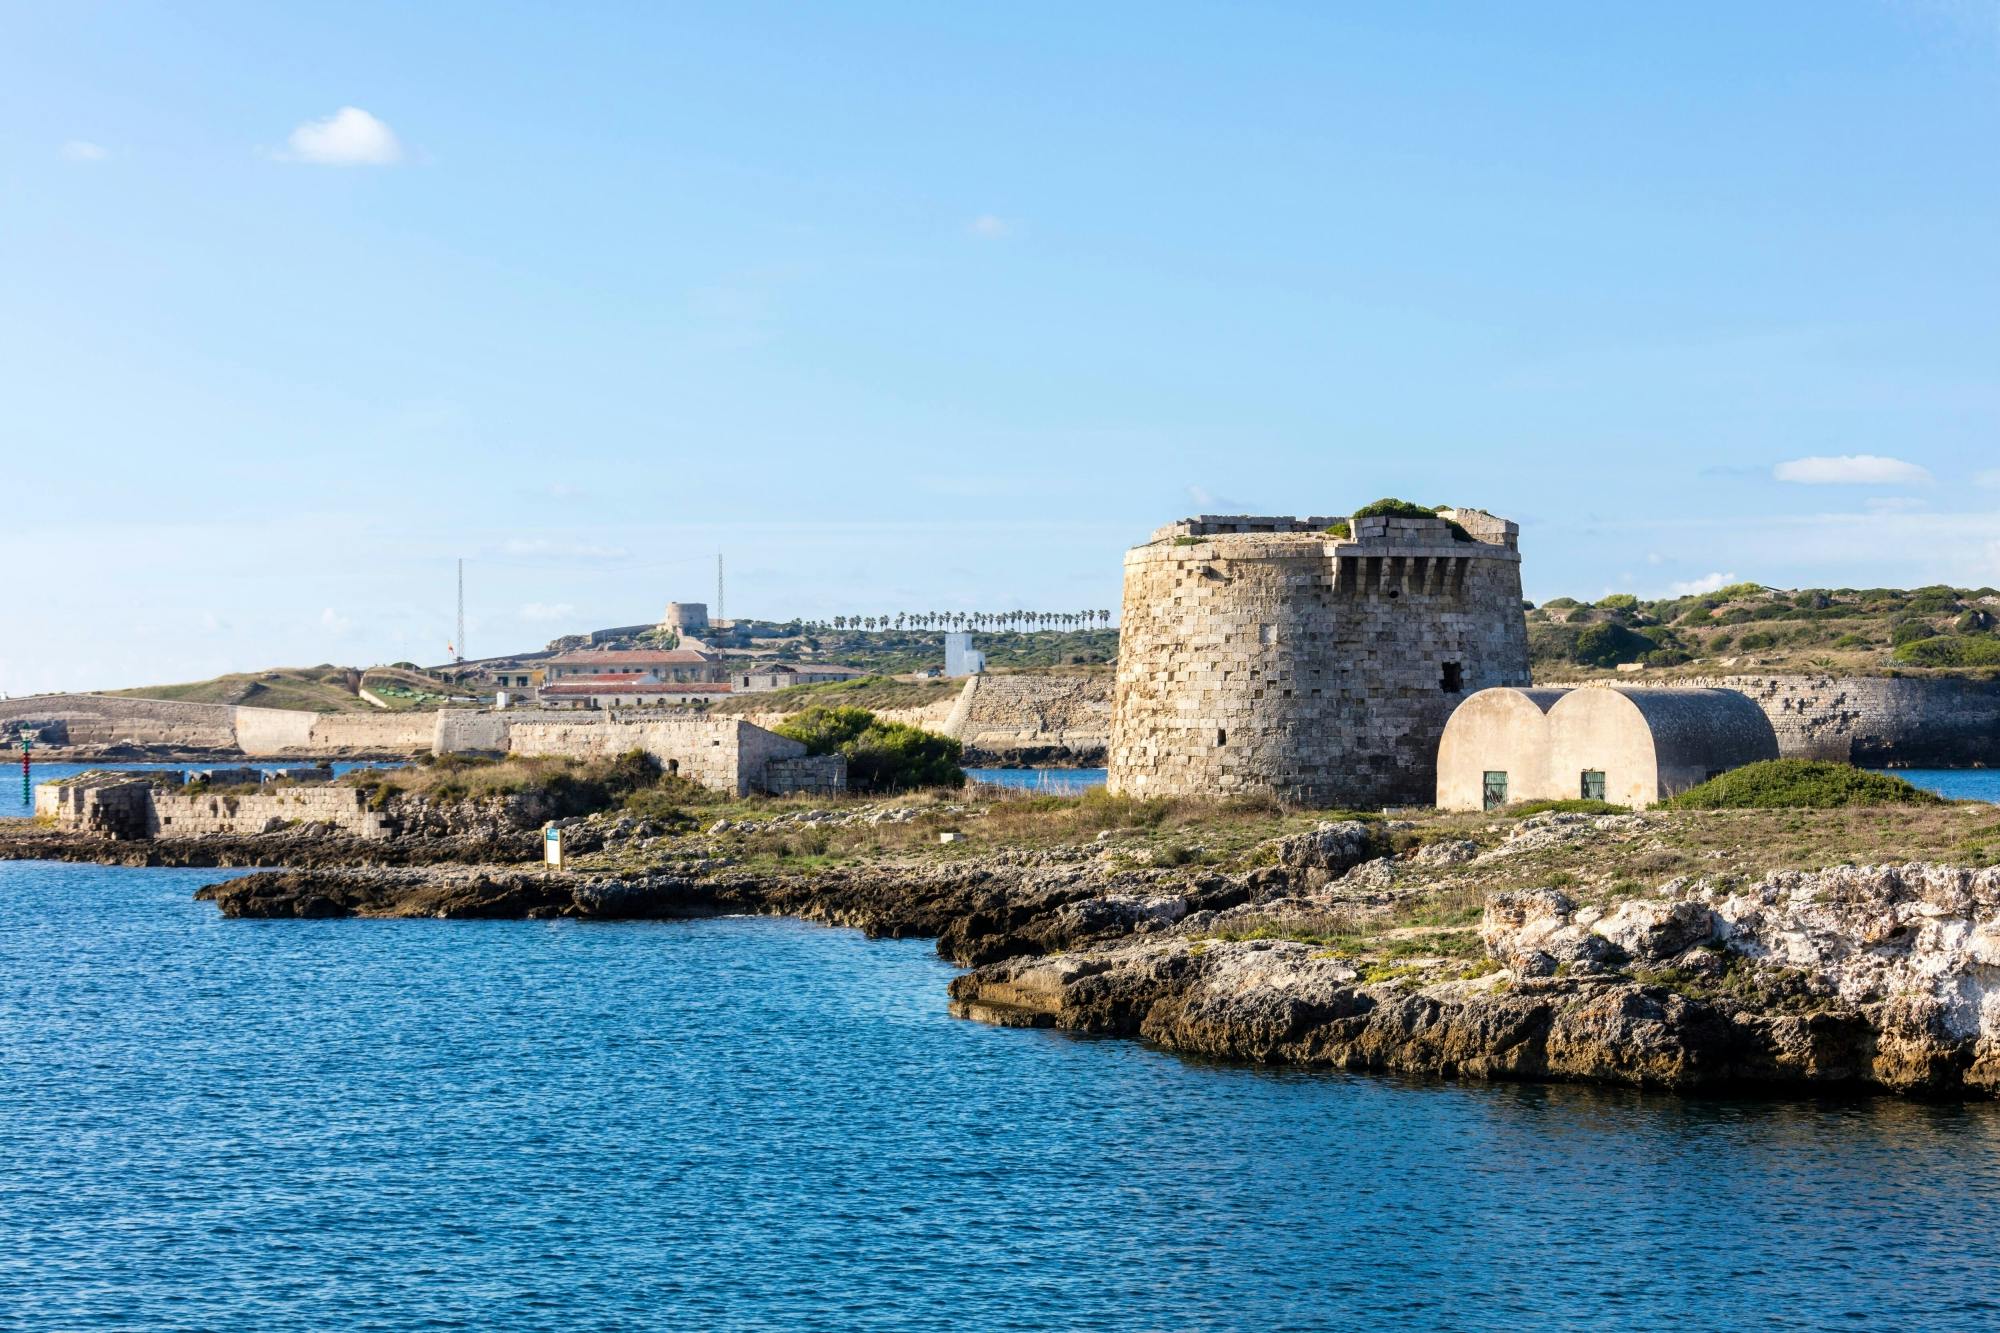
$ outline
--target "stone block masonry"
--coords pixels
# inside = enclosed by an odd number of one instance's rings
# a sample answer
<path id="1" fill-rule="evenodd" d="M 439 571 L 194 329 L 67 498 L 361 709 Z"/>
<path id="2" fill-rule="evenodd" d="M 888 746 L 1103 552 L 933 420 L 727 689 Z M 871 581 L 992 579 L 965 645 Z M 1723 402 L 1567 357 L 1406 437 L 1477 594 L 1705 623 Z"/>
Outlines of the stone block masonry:
<path id="1" fill-rule="evenodd" d="M 59 827 L 121 839 L 154 838 L 166 839 L 193 838 L 211 834 L 256 835 L 298 825 L 320 825 L 363 838 L 386 838 L 393 830 L 387 817 L 368 808 L 367 794 L 356 788 L 320 786 L 241 794 L 190 793 L 159 784 L 168 774 L 86 774 L 67 782 L 45 784 L 36 790 L 36 816 L 53 818 Z"/>
<path id="2" fill-rule="evenodd" d="M 1265 794 L 1303 805 L 1369 807 L 1430 802 L 1434 797 L 1437 745 L 1450 711 L 1470 692 L 1495 685 L 1527 685 L 1529 672 L 1516 525 L 1477 510 L 1458 510 L 1432 518 L 1378 516 L 1353 521 L 1348 538 L 1326 532 L 1342 520 L 1203 516 L 1167 526 L 1126 556 L 1120 652 L 1113 697 L 1109 784 L 1113 791 L 1140 797 Z M 1445 521 L 1455 521 L 1471 540 L 1458 538 Z"/>
<path id="3" fill-rule="evenodd" d="M 1039 758 L 1064 757 L 1076 763 L 1100 760 L 1109 742 L 1112 678 L 1108 673 L 1027 673 L 970 677 L 947 718 L 930 726 L 963 742 L 968 763 L 1028 756 Z"/>
<path id="4" fill-rule="evenodd" d="M 2000 764 L 2000 682 L 1952 678 L 1800 676 L 1727 676 L 1686 682 L 1735 690 L 1754 700 L 1772 722 L 1783 757 L 1829 760 L 1867 766 L 1934 767 L 1979 767 Z"/>
<path id="5" fill-rule="evenodd" d="M 606 758 L 637 749 L 654 756 L 667 772 L 740 796 L 771 789 L 767 771 L 775 762 L 804 759 L 807 747 L 738 718 L 701 716 L 665 717 L 559 714 L 508 716 L 507 749 L 511 754 Z"/>

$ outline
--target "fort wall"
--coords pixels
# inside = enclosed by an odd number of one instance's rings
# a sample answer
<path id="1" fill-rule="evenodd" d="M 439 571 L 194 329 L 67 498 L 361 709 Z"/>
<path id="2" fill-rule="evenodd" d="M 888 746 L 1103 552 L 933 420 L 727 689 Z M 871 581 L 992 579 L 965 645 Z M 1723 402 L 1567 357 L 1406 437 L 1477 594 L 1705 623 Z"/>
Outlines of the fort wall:
<path id="1" fill-rule="evenodd" d="M 35 814 L 55 820 L 61 827 L 116 838 L 190 838 L 213 834 L 257 835 L 296 825 L 322 824 L 353 836 L 376 838 L 390 836 L 389 817 L 368 808 L 367 794 L 357 788 L 328 786 L 292 787 L 249 793 L 210 793 L 179 790 L 161 774 L 133 775 L 107 773 L 72 782 L 42 784 L 35 792 Z"/>
<path id="2" fill-rule="evenodd" d="M 144 699 L 108 695 L 70 694 L 0 700 L 0 720 L 61 721 L 69 744 L 81 746 L 138 745 L 227 750 L 236 749 L 234 707 L 227 705 Z"/>
<path id="3" fill-rule="evenodd" d="M 2000 682 L 1954 678 L 1748 675 L 1701 679 L 1684 682 L 1736 690 L 1754 700 L 1771 720 L 1783 757 L 1832 760 L 1867 766 L 1956 767 L 2000 765 Z"/>

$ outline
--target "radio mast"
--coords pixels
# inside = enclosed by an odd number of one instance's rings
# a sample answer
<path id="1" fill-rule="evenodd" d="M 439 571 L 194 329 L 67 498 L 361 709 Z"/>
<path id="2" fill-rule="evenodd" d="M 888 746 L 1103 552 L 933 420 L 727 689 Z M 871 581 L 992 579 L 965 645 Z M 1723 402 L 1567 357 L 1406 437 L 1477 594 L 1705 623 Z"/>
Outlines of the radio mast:
<path id="1" fill-rule="evenodd" d="M 717 559 L 717 581 L 716 604 L 714 619 L 721 620 L 727 619 L 724 604 L 724 570 L 722 553 L 718 552 Z"/>
<path id="2" fill-rule="evenodd" d="M 457 560 L 457 603 L 456 636 L 454 643 L 455 662 L 463 662 L 465 658 L 464 568 L 463 558 Z"/>

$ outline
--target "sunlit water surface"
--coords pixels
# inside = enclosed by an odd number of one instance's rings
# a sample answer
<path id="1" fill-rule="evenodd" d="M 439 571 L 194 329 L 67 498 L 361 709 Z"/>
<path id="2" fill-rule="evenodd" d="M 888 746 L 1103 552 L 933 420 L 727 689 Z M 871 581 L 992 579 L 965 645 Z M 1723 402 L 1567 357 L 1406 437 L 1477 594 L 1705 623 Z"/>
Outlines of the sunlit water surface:
<path id="1" fill-rule="evenodd" d="M 1994 1328 L 2000 1317 L 2000 1108 L 1859 1101 L 1713 1100 L 1552 1087 L 1455 1085 L 1200 1065 L 1132 1043 L 976 1026 L 945 1015 L 947 968 L 924 941 L 872 942 L 846 931 L 762 918 L 651 924 L 224 920 L 189 894 L 216 872 L 0 862 L 0 1327 L 42 1330 L 570 1329 L 1791 1328 Z"/>

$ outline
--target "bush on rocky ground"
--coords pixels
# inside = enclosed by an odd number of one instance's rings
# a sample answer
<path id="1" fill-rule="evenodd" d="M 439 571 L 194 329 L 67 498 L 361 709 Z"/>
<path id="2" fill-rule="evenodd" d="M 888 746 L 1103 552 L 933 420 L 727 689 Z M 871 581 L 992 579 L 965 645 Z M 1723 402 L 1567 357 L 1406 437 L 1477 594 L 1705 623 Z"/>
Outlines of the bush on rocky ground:
<path id="1" fill-rule="evenodd" d="M 804 743 L 812 755 L 840 753 L 848 759 L 848 783 L 852 790 L 872 792 L 931 787 L 963 786 L 962 746 L 958 740 L 903 723 L 885 722 L 863 708 L 818 706 L 808 709 L 777 728 L 778 733 Z"/>
<path id="2" fill-rule="evenodd" d="M 615 756 L 583 760 L 565 757 L 493 757 L 451 754 L 395 770 L 358 770 L 342 780 L 371 792 L 371 804 L 379 810 L 396 795 L 416 796 L 436 803 L 531 795 L 541 796 L 552 817 L 582 815 L 612 807 L 637 792 L 658 787 L 663 781 L 691 787 L 677 779 L 665 779 L 657 759 L 637 749 Z"/>
<path id="3" fill-rule="evenodd" d="M 1724 773 L 1663 803 L 1681 809 L 1828 808 L 1863 806 L 1943 804 L 1942 799 L 1901 779 L 1839 763 L 1791 759 L 1758 762 Z"/>
<path id="4" fill-rule="evenodd" d="M 1594 815 L 1631 813 L 1629 807 L 1600 800 L 1572 798 L 1526 801 L 1505 807 L 1502 813 L 1509 816 L 1519 818 L 1550 812 Z"/>

